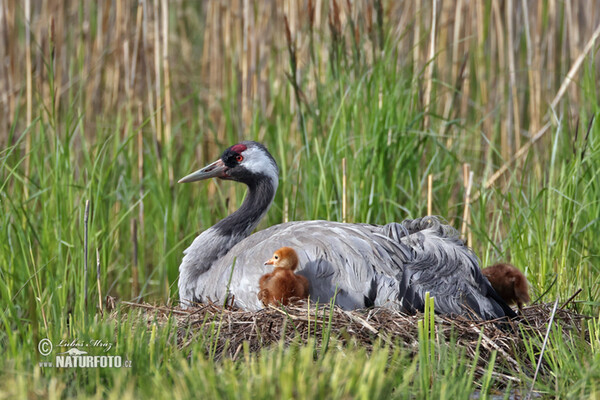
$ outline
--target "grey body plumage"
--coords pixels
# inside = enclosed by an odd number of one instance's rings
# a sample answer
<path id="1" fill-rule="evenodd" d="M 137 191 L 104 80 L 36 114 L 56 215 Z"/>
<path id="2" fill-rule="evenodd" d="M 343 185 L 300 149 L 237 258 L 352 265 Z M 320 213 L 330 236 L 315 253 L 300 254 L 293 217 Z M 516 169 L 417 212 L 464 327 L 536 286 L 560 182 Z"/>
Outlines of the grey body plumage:
<path id="1" fill-rule="evenodd" d="M 227 149 L 219 160 L 181 180 L 185 182 L 215 177 L 240 181 L 248 185 L 249 190 L 240 209 L 198 236 L 186 251 L 180 267 L 179 290 L 183 307 L 192 302 L 214 301 L 221 303 L 230 295 L 238 307 L 248 310 L 257 310 L 264 307 L 257 297 L 259 278 L 273 269 L 262 264 L 279 248 L 285 246 L 293 247 L 298 254 L 300 262 L 296 273 L 305 276 L 310 281 L 310 298 L 321 303 L 328 302 L 335 296 L 336 303 L 346 310 L 374 306 L 383 306 L 411 313 L 423 310 L 426 291 L 435 299 L 435 311 L 443 314 L 464 315 L 476 318 L 491 319 L 516 315 L 498 296 L 480 271 L 477 257 L 460 239 L 453 228 L 443 224 L 435 217 L 427 217 L 384 225 L 354 224 L 325 221 L 299 221 L 276 225 L 250 235 L 271 204 L 277 187 L 278 168 L 275 162 L 264 146 L 255 142 L 243 142 Z"/>

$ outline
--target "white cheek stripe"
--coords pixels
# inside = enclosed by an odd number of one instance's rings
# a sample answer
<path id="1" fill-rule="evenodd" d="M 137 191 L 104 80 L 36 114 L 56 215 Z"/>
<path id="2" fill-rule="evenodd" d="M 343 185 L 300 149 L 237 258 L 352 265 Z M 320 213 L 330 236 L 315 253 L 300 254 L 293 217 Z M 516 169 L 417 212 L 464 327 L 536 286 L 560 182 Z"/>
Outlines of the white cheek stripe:
<path id="1" fill-rule="evenodd" d="M 277 167 L 274 163 L 261 149 L 254 147 L 250 147 L 241 153 L 245 159 L 239 164 L 253 173 L 260 174 L 266 174 L 272 181 L 274 186 L 278 187 L 278 171 Z"/>

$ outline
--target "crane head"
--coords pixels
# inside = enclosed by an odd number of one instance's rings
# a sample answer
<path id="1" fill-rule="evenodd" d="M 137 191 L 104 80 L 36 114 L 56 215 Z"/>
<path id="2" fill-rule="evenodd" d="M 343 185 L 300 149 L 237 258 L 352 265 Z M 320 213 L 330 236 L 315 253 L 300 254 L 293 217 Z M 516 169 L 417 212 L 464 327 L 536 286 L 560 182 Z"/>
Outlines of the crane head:
<path id="1" fill-rule="evenodd" d="M 278 181 L 278 168 L 276 162 L 268 151 L 262 144 L 252 141 L 244 141 L 227 148 L 223 153 L 220 158 L 201 169 L 186 176 L 178 181 L 180 183 L 192 182 L 212 178 L 217 178 L 238 181 L 250 185 L 260 179 L 268 178 L 276 188 Z"/>

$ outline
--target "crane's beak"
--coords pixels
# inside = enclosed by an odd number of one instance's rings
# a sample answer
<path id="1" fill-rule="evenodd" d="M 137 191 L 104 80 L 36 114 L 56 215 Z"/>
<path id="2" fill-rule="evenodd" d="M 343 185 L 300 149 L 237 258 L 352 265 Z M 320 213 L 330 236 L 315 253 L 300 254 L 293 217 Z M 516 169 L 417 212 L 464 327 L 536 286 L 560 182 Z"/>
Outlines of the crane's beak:
<path id="1" fill-rule="evenodd" d="M 224 163 L 221 159 L 219 159 L 203 168 L 184 177 L 179 180 L 178 183 L 184 183 L 191 182 L 213 178 L 221 178 L 226 179 L 230 177 L 227 174 L 228 167 Z"/>

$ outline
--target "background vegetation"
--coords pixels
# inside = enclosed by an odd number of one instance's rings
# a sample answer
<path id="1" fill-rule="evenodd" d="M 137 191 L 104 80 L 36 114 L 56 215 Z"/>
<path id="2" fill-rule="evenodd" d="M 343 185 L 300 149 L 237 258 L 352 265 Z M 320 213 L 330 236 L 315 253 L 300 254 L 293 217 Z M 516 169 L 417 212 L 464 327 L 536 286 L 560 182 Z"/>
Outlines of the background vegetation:
<path id="1" fill-rule="evenodd" d="M 359 348 L 336 346 L 315 353 L 310 343 L 267 349 L 257 355 L 245 351 L 237 360 L 218 361 L 205 354 L 201 339 L 178 351 L 172 326 L 138 324 L 134 312 L 122 324 L 102 316 L 97 298 L 112 297 L 174 304 L 181 253 L 199 232 L 237 208 L 244 197 L 243 186 L 216 182 L 180 186 L 175 180 L 217 158 L 223 149 L 243 138 L 265 142 L 281 167 L 281 180 L 275 202 L 259 229 L 287 220 L 323 219 L 381 223 L 424 215 L 431 211 L 463 231 L 484 265 L 504 259 L 522 268 L 532 285 L 533 298 L 545 294 L 541 301 L 565 300 L 582 287 L 572 309 L 598 318 L 600 253 L 600 130 L 594 118 L 600 106 L 597 89 L 600 18 L 595 1 L 319 1 L 205 1 L 0 1 L 0 340 L 0 397 L 191 397 L 401 397 L 464 398 L 477 390 L 487 397 L 490 387 L 528 389 L 532 377 L 524 372 L 518 384 L 506 382 L 492 372 L 502 369 L 491 360 L 489 374 L 474 378 L 471 360 L 450 344 L 436 343 L 436 357 L 409 357 L 401 345 L 377 348 L 369 354 Z M 552 335 L 547 369 L 534 385 L 544 395 L 562 397 L 597 397 L 600 372 L 598 319 L 576 336 Z M 63 370 L 38 367 L 37 341 L 44 339 L 101 339 L 116 344 L 111 354 L 128 355 L 133 369 Z M 87 286 L 85 278 L 84 213 L 89 200 Z"/>

